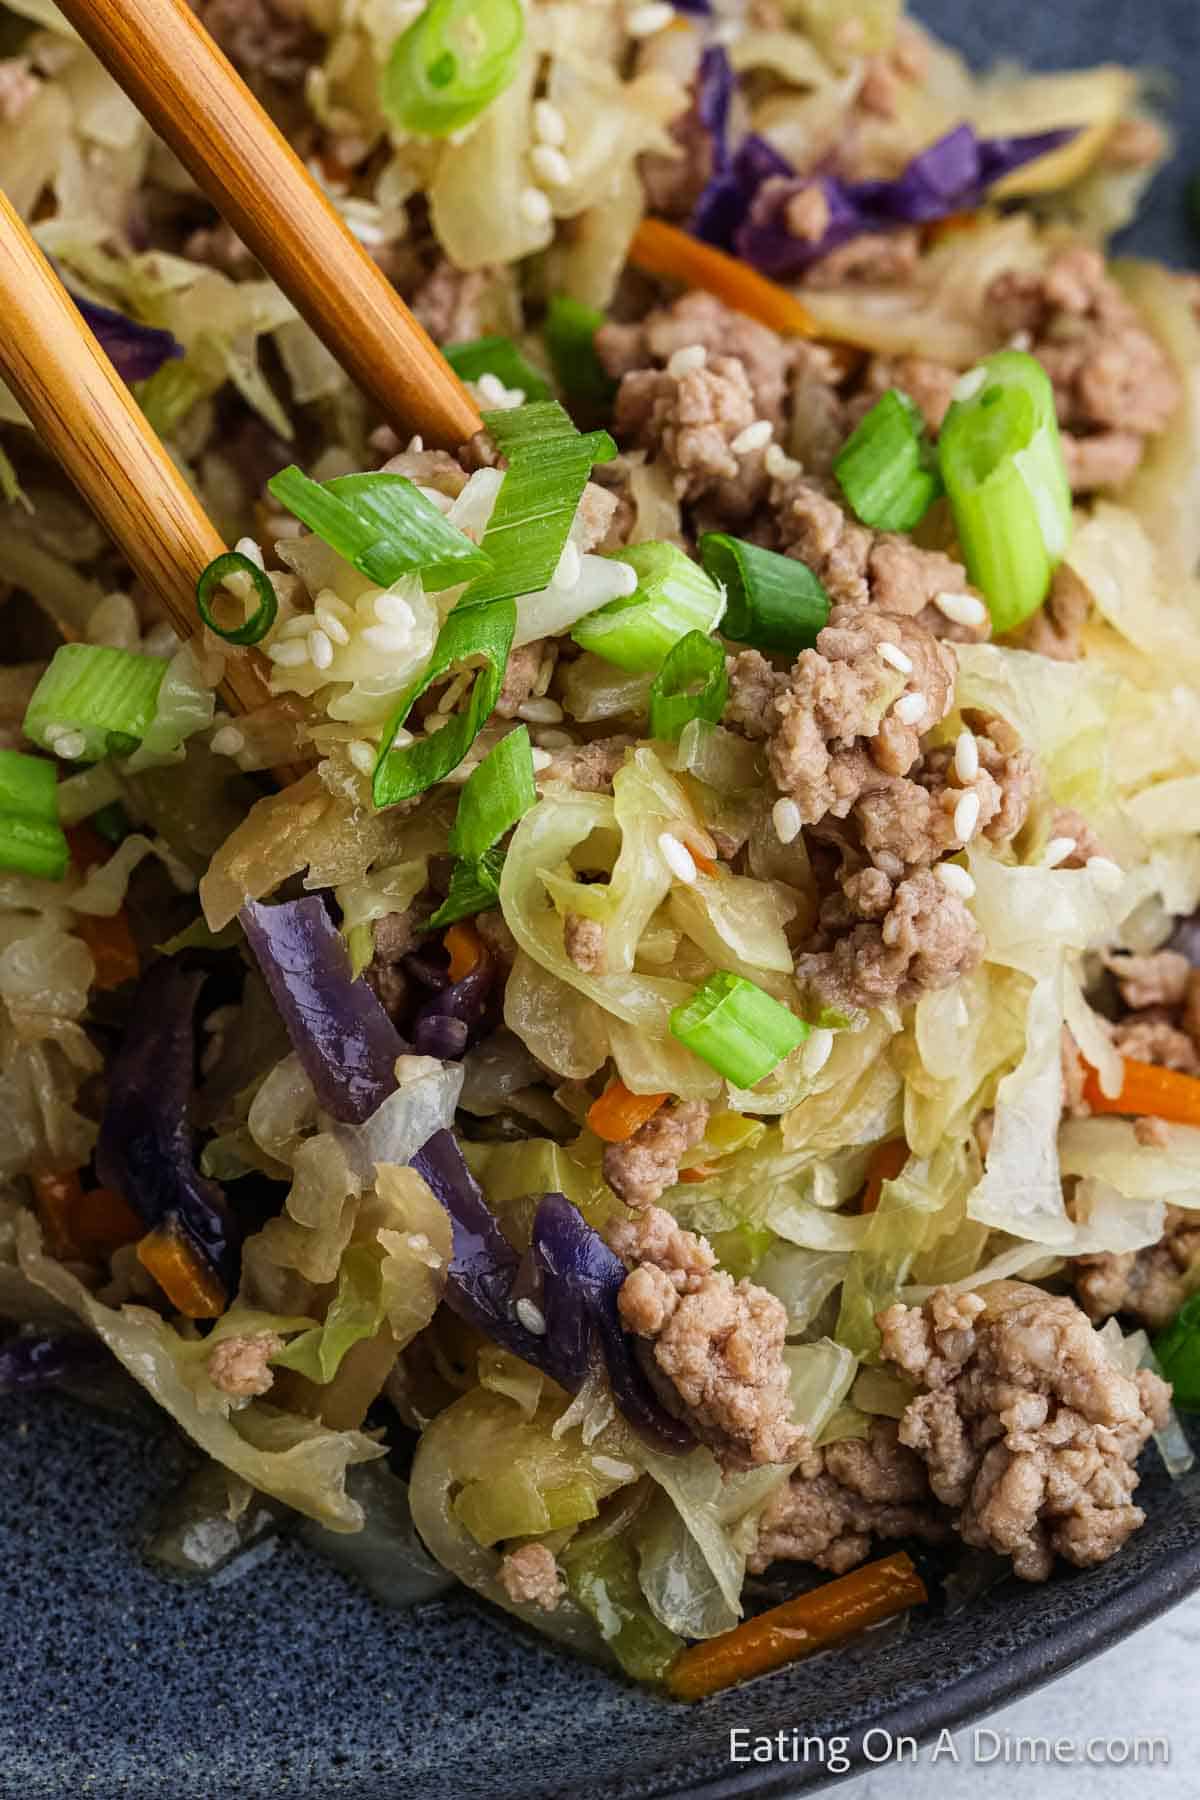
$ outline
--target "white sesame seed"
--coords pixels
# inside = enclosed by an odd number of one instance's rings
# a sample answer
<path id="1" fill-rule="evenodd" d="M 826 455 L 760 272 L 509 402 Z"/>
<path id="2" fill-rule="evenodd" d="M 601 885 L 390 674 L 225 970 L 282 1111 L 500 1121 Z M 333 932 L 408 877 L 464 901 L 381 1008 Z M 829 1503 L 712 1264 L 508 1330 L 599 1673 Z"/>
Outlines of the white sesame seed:
<path id="1" fill-rule="evenodd" d="M 649 0 L 649 4 L 638 5 L 626 16 L 626 29 L 629 35 L 636 38 L 648 37 L 657 34 L 673 22 L 675 15 L 674 8 L 664 0 Z"/>
<path id="2" fill-rule="evenodd" d="M 979 773 L 980 765 L 978 746 L 974 734 L 965 728 L 959 735 L 955 743 L 954 760 L 955 773 L 962 785 L 968 785 L 976 779 Z"/>
<path id="3" fill-rule="evenodd" d="M 333 660 L 334 652 L 332 643 L 325 631 L 317 627 L 308 633 L 306 643 L 310 659 L 317 669 L 322 670 L 329 668 Z"/>
<path id="4" fill-rule="evenodd" d="M 368 775 L 373 773 L 377 757 L 376 747 L 366 740 L 351 740 L 348 746 L 348 754 L 352 763 L 360 772 Z"/>
<path id="5" fill-rule="evenodd" d="M 440 713 L 449 714 L 454 710 L 473 682 L 473 672 L 463 671 L 447 684 L 439 697 L 436 710 Z"/>
<path id="6" fill-rule="evenodd" d="M 670 832 L 662 832 L 657 840 L 659 850 L 675 878 L 688 885 L 693 885 L 697 879 L 697 868 L 692 856 L 683 843 Z"/>
<path id="7" fill-rule="evenodd" d="M 987 609 L 983 602 L 974 596 L 964 593 L 946 592 L 935 596 L 934 604 L 946 618 L 965 627 L 974 628 L 983 625 L 987 618 Z"/>
<path id="8" fill-rule="evenodd" d="M 172 657 L 180 647 L 180 639 L 169 623 L 162 621 L 155 625 L 145 635 L 142 642 L 142 649 L 145 654 L 163 657 Z"/>
<path id="9" fill-rule="evenodd" d="M 979 795 L 972 790 L 963 794 L 956 805 L 953 824 L 956 837 L 964 843 L 970 840 L 978 825 L 981 806 Z"/>
<path id="10" fill-rule="evenodd" d="M 44 729 L 43 735 L 46 743 L 49 747 L 53 747 L 57 740 L 70 732 L 72 728 L 62 723 L 54 722 L 48 724 Z"/>
<path id="11" fill-rule="evenodd" d="M 1111 859 L 1103 856 L 1089 857 L 1086 863 L 1087 872 L 1104 888 L 1114 890 L 1122 885 L 1124 880 L 1124 873 L 1120 866 Z M 60 740 L 58 748 L 60 754 L 73 754 L 64 749 L 64 740 Z"/>
<path id="12" fill-rule="evenodd" d="M 268 658 L 279 667 L 299 667 L 308 660 L 308 652 L 306 643 L 298 637 L 292 637 L 268 646 L 267 651 Z"/>
<path id="13" fill-rule="evenodd" d="M 799 806 L 789 798 L 785 797 L 776 801 L 772 809 L 772 820 L 775 833 L 781 843 L 786 844 L 793 842 L 801 830 L 802 820 Z"/>
<path id="14" fill-rule="evenodd" d="M 535 773 L 542 772 L 552 764 L 553 759 L 549 752 L 541 748 L 534 747 L 531 751 L 532 765 Z"/>
<path id="15" fill-rule="evenodd" d="M 569 537 L 564 544 L 563 549 L 549 586 L 561 591 L 570 591 L 578 585 L 582 571 L 582 557 L 578 545 Z"/>
<path id="16" fill-rule="evenodd" d="M 670 357 L 666 365 L 667 375 L 677 378 L 705 367 L 708 353 L 704 345 L 697 343 L 684 346 L 676 350 Z"/>
<path id="17" fill-rule="evenodd" d="M 597 1473 L 617 1481 L 625 1482 L 633 1480 L 639 1472 L 633 1465 L 606 1455 L 598 1455 L 591 1458 L 592 1466 Z"/>
<path id="18" fill-rule="evenodd" d="M 401 726 L 393 735 L 390 748 L 397 750 L 402 750 L 412 745 L 415 741 L 414 734 Z"/>
<path id="19" fill-rule="evenodd" d="M 524 188 L 518 197 L 518 210 L 527 223 L 537 226 L 542 226 L 548 223 L 552 215 L 552 206 L 548 195 L 541 189 L 532 185 Z"/>
<path id="20" fill-rule="evenodd" d="M 959 402 L 969 401 L 982 389 L 987 379 L 987 371 L 983 368 L 975 368 L 964 374 L 958 381 L 953 390 L 953 398 Z"/>
<path id="21" fill-rule="evenodd" d="M 801 1068 L 805 1076 L 815 1076 L 828 1062 L 834 1047 L 834 1032 L 826 1028 L 818 1028 L 812 1032 L 808 1039 L 801 1056 Z"/>
<path id="22" fill-rule="evenodd" d="M 567 186 L 572 178 L 571 167 L 561 150 L 548 144 L 538 144 L 530 151 L 530 162 L 534 173 L 539 180 L 551 186 Z"/>
<path id="23" fill-rule="evenodd" d="M 317 624 L 331 642 L 340 646 L 348 644 L 350 640 L 350 634 L 345 625 L 326 606 L 318 605 L 314 614 Z"/>
<path id="24" fill-rule="evenodd" d="M 67 760 L 73 760 L 82 756 L 87 749 L 87 738 L 83 731 L 69 729 L 58 736 L 53 746 L 54 752 L 57 756 Z"/>
<path id="25" fill-rule="evenodd" d="M 253 563 L 260 571 L 265 569 L 263 553 L 257 542 L 248 536 L 239 539 L 235 545 L 235 552 Z"/>
<path id="26" fill-rule="evenodd" d="M 1009 340 L 1009 347 L 1017 351 L 1027 352 L 1031 349 L 1033 341 L 1031 332 L 1026 329 L 1015 331 Z"/>
<path id="27" fill-rule="evenodd" d="M 493 406 L 503 406 L 507 398 L 507 388 L 493 372 L 484 373 L 477 378 L 475 384 L 480 398 Z"/>
<path id="28" fill-rule="evenodd" d="M 731 441 L 730 448 L 735 455 L 744 455 L 763 448 L 770 442 L 773 434 L 773 426 L 769 420 L 760 419 L 745 428 Z"/>
<path id="29" fill-rule="evenodd" d="M 632 565 L 617 558 L 613 560 L 613 581 L 617 597 L 628 597 L 637 591 L 639 578 L 636 571 Z"/>
<path id="30" fill-rule="evenodd" d="M 567 132 L 566 121 L 558 107 L 548 100 L 540 99 L 533 106 L 533 126 L 536 137 L 544 144 L 560 147 L 565 143 Z"/>
<path id="31" fill-rule="evenodd" d="M 360 634 L 362 642 L 372 648 L 385 652 L 399 652 L 408 648 L 411 641 L 411 631 L 399 627 L 379 625 L 365 627 Z"/>
<path id="32" fill-rule="evenodd" d="M 332 588 L 327 587 L 320 590 L 316 595 L 315 606 L 323 614 L 327 614 L 348 625 L 355 621 L 356 615 L 354 608 L 340 598 Z M 373 595 L 380 590 L 372 590 Z M 329 629 L 322 620 L 325 629 Z"/>
<path id="33" fill-rule="evenodd" d="M 529 1297 L 520 1297 L 514 1307 L 518 1318 L 527 1330 L 538 1336 L 545 1335 L 547 1330 L 546 1319 L 540 1308 Z"/>
<path id="34" fill-rule="evenodd" d="M 789 479 L 801 473 L 803 465 L 788 455 L 776 442 L 768 446 L 764 460 L 764 469 L 768 476 L 776 480 L 784 480 Z"/>
<path id="35" fill-rule="evenodd" d="M 1060 836 L 1049 839 L 1039 860 L 1041 866 L 1048 868 L 1058 867 L 1076 851 L 1077 839 L 1067 836 Z"/>
<path id="36" fill-rule="evenodd" d="M 948 890 L 964 900 L 973 897 L 976 891 L 976 884 L 967 870 L 952 862 L 941 862 L 936 865 L 933 872 Z"/>
<path id="37" fill-rule="evenodd" d="M 384 591 L 375 598 L 374 607 L 375 616 L 381 623 L 410 630 L 415 625 L 415 615 L 410 604 L 399 595 Z"/>
<path id="38" fill-rule="evenodd" d="M 312 618 L 306 613 L 298 613 L 283 621 L 278 627 L 274 635 L 274 642 L 304 639 L 312 627 Z"/>
<path id="39" fill-rule="evenodd" d="M 887 640 L 877 644 L 877 653 L 884 662 L 899 672 L 905 674 L 911 674 L 914 666 L 911 658 L 896 645 Z"/>
<path id="40" fill-rule="evenodd" d="M 453 498 L 439 490 L 427 485 L 417 484 L 419 493 L 440 511 L 445 514 L 451 510 L 454 504 Z M 502 401 L 501 406 L 508 403 Z M 504 390 L 507 395 L 509 390 Z"/>
<path id="41" fill-rule="evenodd" d="M 236 756 L 245 748 L 245 738 L 243 732 L 231 725 L 225 725 L 214 732 L 210 740 L 210 748 L 214 754 L 231 757 Z"/>
<path id="42" fill-rule="evenodd" d="M 425 716 L 422 725 L 423 732 L 427 735 L 432 735 L 446 726 L 450 723 L 450 715 L 439 712 L 435 712 Z"/>
<path id="43" fill-rule="evenodd" d="M 550 727 L 538 731 L 536 735 L 536 743 L 548 751 L 570 748 L 574 746 L 574 740 L 570 734 L 556 728 Z"/>
<path id="44" fill-rule="evenodd" d="M 919 691 L 913 691 L 902 696 L 893 709 L 896 717 L 905 725 L 915 725 L 924 716 L 927 709 L 926 695 Z"/>
<path id="45" fill-rule="evenodd" d="M 416 454 L 424 451 L 424 443 L 423 438 L 420 434 L 415 434 L 410 438 L 407 449 L 410 454 Z"/>
<path id="46" fill-rule="evenodd" d="M 561 706 L 553 700 L 548 698 L 526 700 L 517 710 L 517 716 L 527 723 L 542 724 L 556 724 L 562 722 L 564 715 Z"/>

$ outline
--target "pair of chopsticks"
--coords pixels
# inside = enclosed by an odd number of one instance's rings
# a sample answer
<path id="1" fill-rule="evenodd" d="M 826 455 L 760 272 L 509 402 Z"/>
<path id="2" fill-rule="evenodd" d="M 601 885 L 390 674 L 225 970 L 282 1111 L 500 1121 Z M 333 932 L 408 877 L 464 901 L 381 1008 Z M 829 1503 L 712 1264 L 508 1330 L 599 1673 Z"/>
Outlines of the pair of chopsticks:
<path id="1" fill-rule="evenodd" d="M 389 422 L 441 446 L 456 447 L 482 427 L 468 392 L 183 0 L 58 0 L 63 13 L 359 387 L 377 402 Z M 0 193 L 0 370 L 36 429 L 136 571 L 161 599 L 177 632 L 188 639 L 198 626 L 194 592 L 201 572 L 226 546 L 98 344 L 18 214 Z M 262 659 L 254 652 L 227 659 L 226 700 L 247 711 L 269 697 Z"/>

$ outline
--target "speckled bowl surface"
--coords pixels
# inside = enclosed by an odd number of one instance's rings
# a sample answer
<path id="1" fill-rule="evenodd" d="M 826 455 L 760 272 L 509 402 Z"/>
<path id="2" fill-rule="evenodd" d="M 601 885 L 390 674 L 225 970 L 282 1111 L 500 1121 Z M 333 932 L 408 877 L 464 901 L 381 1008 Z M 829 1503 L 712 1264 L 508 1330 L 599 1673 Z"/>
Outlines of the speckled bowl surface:
<path id="1" fill-rule="evenodd" d="M 464 1595 L 411 1614 L 388 1614 L 317 1558 L 288 1543 L 235 1583 L 199 1590 L 167 1584 L 138 1559 L 146 1514 L 186 1468 L 189 1453 L 167 1432 L 133 1430 L 55 1395 L 0 1401 L 0 1800 L 408 1800 L 566 1800 L 659 1800 L 666 1796 L 794 1795 L 829 1778 L 821 1763 L 736 1766 L 729 1759 L 729 1730 L 849 1737 L 852 1751 L 868 1729 L 925 1736 L 986 1712 L 1111 1644 L 1200 1584 L 1200 1473 L 1172 1485 L 1151 1455 L 1140 1495 L 1150 1520 L 1119 1557 L 1097 1570 L 1067 1572 L 1041 1588 L 1005 1582 L 959 1610 L 915 1618 L 904 1635 L 886 1635 L 814 1660 L 694 1709 L 673 1705 L 572 1661 Z M 1189 104 L 1189 86 L 1200 83 L 1200 9 L 1194 0 L 917 1 L 916 11 L 980 63 L 1006 53 L 1047 68 L 1109 59 L 1160 66 L 1179 81 L 1179 158 L 1157 181 L 1129 245 L 1180 264 L 1196 260 L 1183 189 L 1200 162 L 1200 110 Z"/>

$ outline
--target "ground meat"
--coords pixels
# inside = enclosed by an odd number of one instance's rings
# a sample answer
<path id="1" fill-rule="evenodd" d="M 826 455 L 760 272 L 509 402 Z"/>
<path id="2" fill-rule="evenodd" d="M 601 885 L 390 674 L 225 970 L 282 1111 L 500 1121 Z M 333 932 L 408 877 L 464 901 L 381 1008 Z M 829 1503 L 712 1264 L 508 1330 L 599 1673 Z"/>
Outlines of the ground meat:
<path id="1" fill-rule="evenodd" d="M 976 776 L 964 783 L 957 774 L 954 745 L 927 752 L 913 779 L 929 792 L 934 804 L 933 820 L 938 829 L 931 855 L 907 854 L 908 866 L 930 862 L 956 841 L 953 829 L 954 810 L 965 793 L 973 793 L 979 802 L 978 831 L 994 844 L 1010 841 L 1023 827 L 1038 784 L 1037 766 L 1032 753 L 1021 748 L 1014 729 L 996 716 L 972 714 L 967 722 L 972 726 L 979 766 Z M 865 816 L 872 805 L 890 800 L 890 795 L 867 796 L 855 811 L 862 821 L 863 839 L 878 865 L 896 873 L 900 872 L 876 853 L 881 843 L 877 826 L 874 836 L 868 831 Z"/>
<path id="2" fill-rule="evenodd" d="M 496 702 L 495 711 L 500 717 L 510 719 L 516 717 L 520 709 L 533 693 L 546 649 L 545 640 L 539 639 L 513 649 L 509 655 L 500 694 Z"/>
<path id="3" fill-rule="evenodd" d="M 258 267 L 254 254 L 226 222 L 218 221 L 215 225 L 197 228 L 188 235 L 183 247 L 185 258 L 219 270 L 234 279 L 239 279 Z"/>
<path id="4" fill-rule="evenodd" d="M 866 528 L 851 521 L 837 501 L 811 481 L 801 477 L 790 477 L 773 484 L 768 497 L 783 553 L 802 561 L 821 581 L 835 606 L 865 605 L 869 597 L 867 571 L 874 535 Z"/>
<path id="5" fill-rule="evenodd" d="M 1170 150 L 1170 141 L 1162 126 L 1152 119 L 1130 115 L 1114 125 L 1104 143 L 1102 154 L 1103 160 L 1107 166 L 1128 169 L 1143 169 L 1159 162 Z"/>
<path id="6" fill-rule="evenodd" d="M 517 951 L 517 943 L 499 908 L 492 908 L 476 914 L 473 922 L 486 947 L 499 966 L 505 977 L 514 962 Z"/>
<path id="7" fill-rule="evenodd" d="M 797 339 L 793 352 L 791 371 L 791 397 L 788 448 L 809 474 L 823 479 L 830 476 L 836 458 L 852 428 L 850 409 L 839 390 L 845 377 L 845 362 L 834 347 Z"/>
<path id="8" fill-rule="evenodd" d="M 1164 1237 L 1156 1244 L 1136 1252 L 1087 1255 L 1073 1259 L 1070 1265 L 1077 1297 L 1091 1320 L 1098 1324 L 1117 1313 L 1125 1314 L 1152 1332 L 1162 1330 L 1200 1283 L 1200 1218 L 1193 1211 L 1167 1206 Z"/>
<path id="9" fill-rule="evenodd" d="M 607 1229 L 609 1245 L 633 1272 L 639 1267 L 650 1267 L 665 1277 L 669 1285 L 678 1293 L 696 1292 L 715 1267 L 716 1257 L 707 1240 L 680 1227 L 670 1212 L 652 1204 L 635 1213 L 632 1218 L 615 1220 Z M 640 1324 L 635 1328 L 645 1336 L 647 1328 Z"/>
<path id="10" fill-rule="evenodd" d="M 269 1331 L 250 1335 L 224 1338 L 213 1347 L 207 1359 L 207 1369 L 210 1380 L 220 1392 L 235 1398 L 252 1398 L 266 1394 L 273 1386 L 273 1372 L 268 1365 L 270 1359 L 284 1348 L 284 1340 L 276 1333 Z"/>
<path id="11" fill-rule="evenodd" d="M 363 972 L 367 982 L 392 1020 L 397 1022 L 405 1015 L 409 994 L 409 980 L 402 963 L 403 956 L 415 947 L 418 940 L 418 914 L 411 908 L 403 912 L 387 914 L 374 923 L 373 951 L 371 959 Z"/>
<path id="12" fill-rule="evenodd" d="M 1113 1044 L 1122 1056 L 1189 1074 L 1200 1074 L 1200 1055 L 1192 1038 L 1159 1013 L 1151 1012 L 1132 1015 L 1116 1024 L 1112 1032 Z"/>
<path id="13" fill-rule="evenodd" d="M 915 229 L 904 227 L 887 233 L 866 233 L 851 239 L 810 265 L 801 278 L 801 285 L 814 289 L 828 289 L 850 284 L 903 284 L 913 277 L 919 258 L 919 236 Z"/>
<path id="14" fill-rule="evenodd" d="M 445 451 L 437 449 L 414 449 L 410 447 L 391 456 L 382 466 L 382 472 L 402 475 L 421 486 L 430 488 L 455 499 L 462 491 L 468 479 L 467 473 L 457 459 Z"/>
<path id="15" fill-rule="evenodd" d="M 759 651 L 751 649 L 726 657 L 726 667 L 729 680 L 729 694 L 723 717 L 723 724 L 752 739 L 765 739 L 770 736 L 775 720 L 774 701 L 788 686 L 788 676 L 772 667 Z"/>
<path id="16" fill-rule="evenodd" d="M 882 922 L 867 921 L 854 925 L 829 948 L 800 954 L 796 960 L 796 974 L 810 984 L 824 1004 L 840 1008 L 874 1008 L 891 1001 L 912 1002 L 925 992 L 947 987 L 980 963 L 986 942 L 966 904 L 930 872 L 921 872 L 898 883 Z"/>
<path id="17" fill-rule="evenodd" d="M 952 401 L 961 370 L 913 354 L 896 358 L 873 357 L 863 380 L 863 395 L 874 399 L 890 388 L 898 388 L 914 402 L 921 412 L 931 432 L 938 433 Z"/>
<path id="18" fill-rule="evenodd" d="M 448 261 L 442 259 L 418 288 L 410 304 L 414 314 L 437 344 L 474 340 L 484 334 L 484 324 L 482 309 L 485 297 L 497 278 L 495 268 L 488 266 L 469 271 L 461 271 Z"/>
<path id="19" fill-rule="evenodd" d="M 1187 996 L 1192 968 L 1186 956 L 1172 950 L 1162 950 L 1149 954 L 1139 955 L 1121 951 L 1104 954 L 1104 964 L 1116 978 L 1124 1005 L 1135 1011 L 1150 1007 L 1181 1007 Z"/>
<path id="20" fill-rule="evenodd" d="M 195 14 L 253 89 L 261 93 L 264 86 L 291 89 L 303 87 L 310 67 L 321 62 L 325 43 L 307 21 L 303 0 L 191 0 Z"/>
<path id="21" fill-rule="evenodd" d="M 1091 594 L 1079 576 L 1064 562 L 1056 572 L 1046 602 L 1014 637 L 1014 642 L 1024 649 L 1061 661 L 1076 661 L 1082 654 L 1082 633 L 1091 609 Z"/>
<path id="22" fill-rule="evenodd" d="M 606 935 L 603 923 L 569 911 L 564 920 L 564 947 L 571 962 L 584 973 L 601 975 L 606 972 Z"/>
<path id="23" fill-rule="evenodd" d="M 1061 435 L 1065 466 L 1069 483 L 1075 493 L 1085 493 L 1122 486 L 1139 467 L 1145 446 L 1145 439 L 1135 431 L 1109 430 L 1084 437 L 1065 430 Z"/>
<path id="24" fill-rule="evenodd" d="M 576 520 L 578 548 L 585 553 L 597 549 L 608 537 L 619 502 L 619 496 L 590 480 L 586 485 L 577 510 Z"/>
<path id="25" fill-rule="evenodd" d="M 908 538 L 885 533 L 878 538 L 869 555 L 867 571 L 872 604 L 887 613 L 915 618 L 929 634 L 954 641 L 978 642 L 990 636 L 990 619 L 985 608 L 980 624 L 968 627 L 950 619 L 936 605 L 939 594 L 965 595 L 982 600 L 982 596 L 970 585 L 964 565 L 941 552 L 921 549 Z"/>
<path id="26" fill-rule="evenodd" d="M 38 93 L 41 84 L 39 78 L 31 69 L 28 58 L 18 56 L 0 60 L 0 123 L 11 124 L 18 120 Z"/>
<path id="27" fill-rule="evenodd" d="M 636 324 L 607 323 L 598 329 L 595 342 L 597 353 L 610 376 L 617 380 L 631 372 L 647 369 L 652 363 L 665 364 L 676 350 L 700 344 L 710 355 L 731 357 L 741 363 L 753 393 L 754 417 L 780 422 L 796 346 L 761 324 L 729 308 L 706 291 L 693 290 L 670 305 L 650 312 Z"/>
<path id="28" fill-rule="evenodd" d="M 694 103 L 669 125 L 669 134 L 677 148 L 677 153 L 647 152 L 638 159 L 638 171 L 646 197 L 647 210 L 658 217 L 680 221 L 690 216 L 712 173 L 713 159 L 712 135 L 701 121 Z"/>
<path id="29" fill-rule="evenodd" d="M 746 1565 L 751 1572 L 761 1572 L 776 1560 L 805 1561 L 835 1573 L 843 1573 L 866 1559 L 874 1539 L 920 1538 L 935 1542 L 947 1535 L 947 1522 L 931 1493 L 920 1457 L 899 1442 L 895 1420 L 872 1418 L 867 1440 L 846 1440 L 812 1452 L 786 1484 L 773 1494 L 759 1517 L 757 1540 Z"/>
<path id="30" fill-rule="evenodd" d="M 919 1309 L 896 1304 L 878 1316 L 884 1357 L 921 1390 L 900 1419 L 899 1436 L 925 1463 L 934 1495 L 957 1513 L 956 1528 L 967 1543 L 1009 1556 L 1018 1575 L 1027 1580 L 1045 1580 L 1057 1554 L 1082 1567 L 1110 1557 L 1145 1519 L 1130 1499 L 1139 1479 L 1133 1463 L 1154 1428 L 1165 1420 L 1170 1389 L 1148 1370 L 1132 1379 L 1115 1368 L 1102 1341 L 1074 1301 L 1019 1282 L 997 1282 L 972 1296 L 940 1289 Z"/>
<path id="31" fill-rule="evenodd" d="M 1098 856 L 1112 861 L 1109 853 L 1086 818 L 1074 808 L 1060 807 L 1055 810 L 1050 836 L 1060 838 L 1070 838 L 1075 847 L 1059 866 L 1066 868 L 1083 868 L 1092 857 Z"/>
<path id="32" fill-rule="evenodd" d="M 590 743 L 554 751 L 550 763 L 539 775 L 539 780 L 554 780 L 565 781 L 582 792 L 611 792 L 614 775 L 626 760 L 626 753 L 634 741 L 631 736 L 619 735 Z"/>
<path id="33" fill-rule="evenodd" d="M 603 1174 L 610 1187 L 627 1205 L 637 1208 L 653 1205 L 665 1190 L 676 1183 L 680 1159 L 704 1138 L 709 1112 L 707 1101 L 696 1100 L 664 1105 L 626 1141 L 606 1145 L 603 1155 Z"/>
<path id="34" fill-rule="evenodd" d="M 555 1610 L 565 1590 L 565 1584 L 559 1574 L 554 1556 L 547 1546 L 534 1542 L 504 1553 L 498 1573 L 500 1582 L 509 1598 L 516 1605 L 534 1605 L 547 1612 Z"/>
<path id="35" fill-rule="evenodd" d="M 714 355 L 702 366 L 678 375 L 655 369 L 636 370 L 623 377 L 614 404 L 613 431 L 621 444 L 643 447 L 668 470 L 677 496 L 684 501 L 717 497 L 730 518 L 748 518 L 765 487 L 761 453 L 753 453 L 757 481 L 742 483 L 743 460 L 730 446 L 756 418 L 754 396 L 743 363 L 729 355 Z"/>

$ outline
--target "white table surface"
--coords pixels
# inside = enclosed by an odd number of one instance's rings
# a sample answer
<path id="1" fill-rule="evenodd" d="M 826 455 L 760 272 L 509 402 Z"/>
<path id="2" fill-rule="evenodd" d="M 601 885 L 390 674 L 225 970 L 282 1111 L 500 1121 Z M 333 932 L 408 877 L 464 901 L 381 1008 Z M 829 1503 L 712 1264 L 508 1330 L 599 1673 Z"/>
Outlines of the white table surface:
<path id="1" fill-rule="evenodd" d="M 1200 1593 L 1111 1650 L 981 1723 L 1010 1750 L 1016 1738 L 1064 1739 L 1084 1747 L 1090 1741 L 1162 1736 L 1168 1740 L 1169 1762 L 1112 1764 L 1018 1763 L 974 1758 L 971 1729 L 953 1735 L 958 1763 L 948 1754 L 931 1763 L 929 1746 L 923 1746 L 917 1763 L 883 1765 L 828 1790 L 842 1800 L 1048 1800 L 1174 1800 L 1196 1800 L 1200 1793 Z M 985 1756 L 995 1751 L 992 1738 L 982 1738 Z"/>

